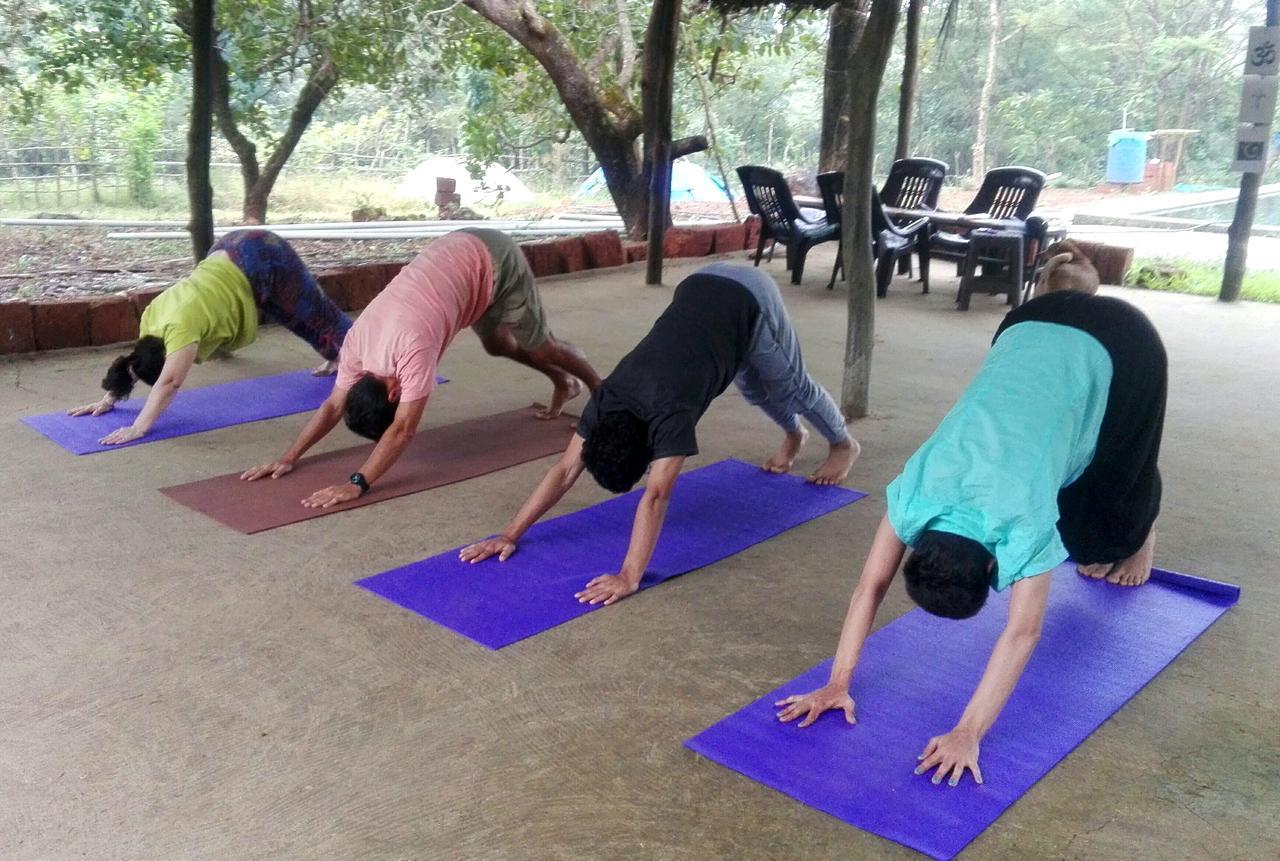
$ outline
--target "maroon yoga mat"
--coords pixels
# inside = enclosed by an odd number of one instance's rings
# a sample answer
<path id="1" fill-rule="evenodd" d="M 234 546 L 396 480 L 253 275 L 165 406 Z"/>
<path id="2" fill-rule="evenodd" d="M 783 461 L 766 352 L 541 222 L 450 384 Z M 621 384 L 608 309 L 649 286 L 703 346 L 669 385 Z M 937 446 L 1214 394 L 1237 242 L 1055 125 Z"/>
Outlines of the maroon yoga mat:
<path id="1" fill-rule="evenodd" d="M 563 451 L 569 442 L 578 417 L 566 415 L 554 420 L 536 419 L 534 406 L 420 431 L 394 466 L 364 497 L 327 509 L 305 508 L 300 501 L 316 490 L 343 482 L 362 465 L 372 448 L 372 443 L 305 458 L 291 474 L 279 479 L 264 478 L 254 482 L 242 481 L 238 472 L 160 490 L 181 504 L 247 535 L 465 480 Z"/>

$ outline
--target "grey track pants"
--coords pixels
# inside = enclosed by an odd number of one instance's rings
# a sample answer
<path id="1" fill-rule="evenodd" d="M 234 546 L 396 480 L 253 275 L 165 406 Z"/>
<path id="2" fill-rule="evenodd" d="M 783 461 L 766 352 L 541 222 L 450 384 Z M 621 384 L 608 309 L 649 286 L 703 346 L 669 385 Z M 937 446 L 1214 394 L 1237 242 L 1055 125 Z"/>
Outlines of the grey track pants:
<path id="1" fill-rule="evenodd" d="M 802 416 L 832 445 L 850 439 L 844 421 L 832 396 L 807 373 L 798 341 L 778 288 L 773 278 L 762 270 L 721 262 L 708 265 L 699 271 L 735 281 L 751 292 L 758 302 L 760 311 L 746 362 L 735 378 L 735 384 L 747 402 L 759 407 L 789 434 L 798 430 Z"/>

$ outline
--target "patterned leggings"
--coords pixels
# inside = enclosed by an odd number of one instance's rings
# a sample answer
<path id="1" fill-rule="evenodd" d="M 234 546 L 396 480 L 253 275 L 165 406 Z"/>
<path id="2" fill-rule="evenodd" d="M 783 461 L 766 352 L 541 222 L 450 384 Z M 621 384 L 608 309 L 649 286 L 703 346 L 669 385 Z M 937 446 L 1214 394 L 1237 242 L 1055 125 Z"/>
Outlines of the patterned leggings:
<path id="1" fill-rule="evenodd" d="M 320 289 L 304 263 L 286 240 L 265 229 L 246 229 L 227 233 L 210 251 L 224 251 L 247 278 L 253 291 L 256 303 L 268 318 L 283 325 L 310 345 L 326 360 L 335 360 L 352 321 Z"/>

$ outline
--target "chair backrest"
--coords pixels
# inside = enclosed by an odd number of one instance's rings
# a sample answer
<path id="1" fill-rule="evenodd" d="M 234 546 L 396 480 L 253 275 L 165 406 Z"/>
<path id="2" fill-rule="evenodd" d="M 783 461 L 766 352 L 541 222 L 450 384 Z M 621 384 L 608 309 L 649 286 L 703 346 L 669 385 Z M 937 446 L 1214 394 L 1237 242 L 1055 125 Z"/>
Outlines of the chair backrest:
<path id="1" fill-rule="evenodd" d="M 904 158 L 894 162 L 882 188 L 881 199 L 888 206 L 915 209 L 936 209 L 941 189 L 948 170 L 947 164 L 939 160 L 927 158 Z"/>
<path id="2" fill-rule="evenodd" d="M 747 199 L 749 210 L 761 218 L 769 234 L 780 238 L 790 234 L 792 224 L 800 218 L 800 214 L 785 180 L 781 173 L 770 168 L 754 165 L 744 165 L 736 169 Z"/>
<path id="3" fill-rule="evenodd" d="M 841 216 L 843 209 L 844 187 L 845 176 L 843 171 L 832 171 L 817 174 L 817 182 L 822 198 L 828 224 L 836 225 L 841 223 Z"/>
<path id="4" fill-rule="evenodd" d="M 1026 220 L 1033 211 L 1046 179 L 1045 174 L 1033 168 L 1014 166 L 1007 166 L 988 171 L 976 196 L 966 209 L 965 213 L 989 213 L 993 218 Z"/>
<path id="5" fill-rule="evenodd" d="M 896 233 L 893 225 L 884 210 L 882 197 L 874 185 L 871 191 L 871 225 L 873 238 L 879 238 L 884 230 Z"/>

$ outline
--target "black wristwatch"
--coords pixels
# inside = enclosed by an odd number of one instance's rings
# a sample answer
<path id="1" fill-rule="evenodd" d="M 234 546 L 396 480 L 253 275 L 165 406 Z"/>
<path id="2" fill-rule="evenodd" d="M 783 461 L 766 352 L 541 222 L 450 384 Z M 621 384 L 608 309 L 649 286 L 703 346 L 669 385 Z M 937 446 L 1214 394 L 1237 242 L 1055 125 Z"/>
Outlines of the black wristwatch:
<path id="1" fill-rule="evenodd" d="M 370 490 L 370 486 L 363 474 L 359 472 L 354 472 L 349 479 L 349 483 L 359 488 L 362 496 Z"/>

